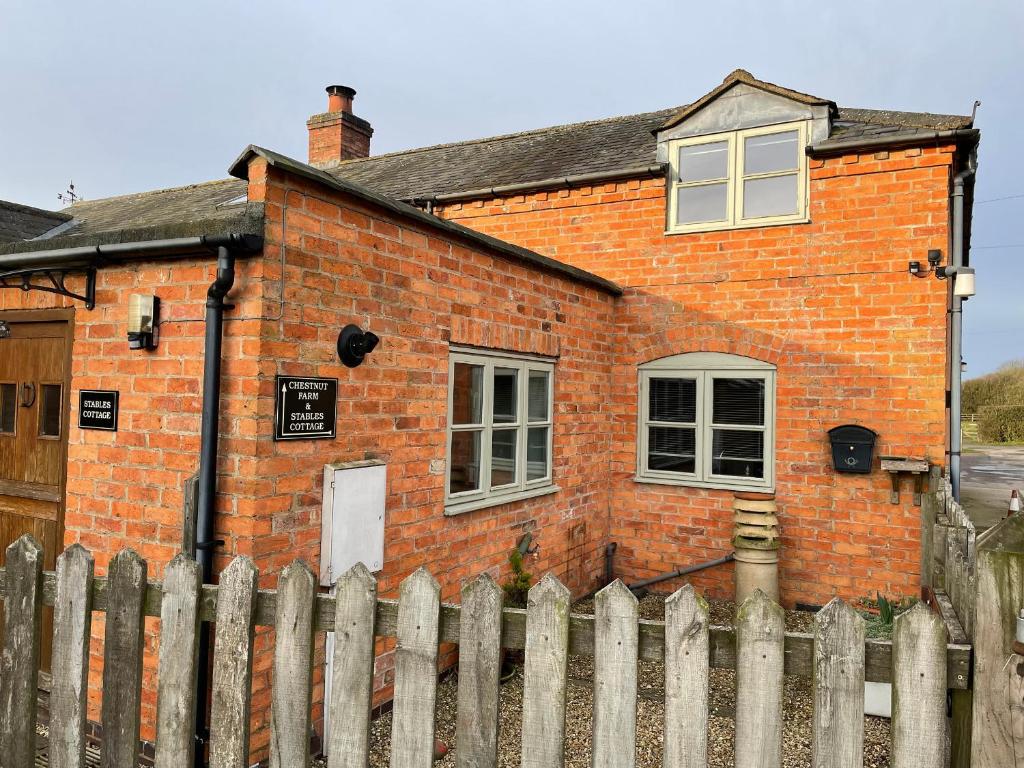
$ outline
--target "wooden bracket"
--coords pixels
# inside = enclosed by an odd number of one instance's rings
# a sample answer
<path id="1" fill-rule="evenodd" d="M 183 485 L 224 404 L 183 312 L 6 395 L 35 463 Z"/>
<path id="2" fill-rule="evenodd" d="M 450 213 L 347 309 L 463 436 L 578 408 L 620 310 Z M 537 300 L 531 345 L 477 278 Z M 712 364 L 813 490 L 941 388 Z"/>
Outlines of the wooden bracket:
<path id="1" fill-rule="evenodd" d="M 924 478 L 929 472 L 930 468 L 927 460 L 901 457 L 881 457 L 880 461 L 881 469 L 890 474 L 891 483 L 890 504 L 898 504 L 900 495 L 900 474 L 908 474 L 914 476 L 914 490 L 913 501 L 916 506 L 921 506 Z"/>

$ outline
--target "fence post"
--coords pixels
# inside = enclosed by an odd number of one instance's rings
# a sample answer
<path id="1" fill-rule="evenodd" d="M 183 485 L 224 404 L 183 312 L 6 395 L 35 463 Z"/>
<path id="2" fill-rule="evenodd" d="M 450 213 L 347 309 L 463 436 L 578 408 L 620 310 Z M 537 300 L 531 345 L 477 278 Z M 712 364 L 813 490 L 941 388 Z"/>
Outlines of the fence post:
<path id="1" fill-rule="evenodd" d="M 780 768 L 782 758 L 783 680 L 785 617 L 783 609 L 757 589 L 739 608 L 736 621 L 736 641 L 737 645 L 736 672 L 735 768 Z"/>
<path id="2" fill-rule="evenodd" d="M 158 679 L 156 768 L 187 768 L 193 765 L 195 744 L 194 731 L 196 704 L 197 659 L 199 636 L 199 596 L 201 581 L 201 569 L 197 562 L 184 554 L 177 554 L 167 566 L 162 587 Z"/>
<path id="3" fill-rule="evenodd" d="M 570 597 L 569 590 L 550 573 L 529 590 L 526 630 L 522 725 L 522 768 L 561 768 L 564 763 L 564 749 Z"/>
<path id="4" fill-rule="evenodd" d="M 5 615 L 0 693 L 0 765 L 4 768 L 21 768 L 34 764 L 36 735 L 35 731 L 42 602 L 42 549 L 32 536 L 25 534 L 6 548 L 7 595 Z"/>
<path id="5" fill-rule="evenodd" d="M 147 584 L 147 564 L 134 550 L 126 549 L 117 553 L 111 561 L 108 570 L 108 601 L 104 642 L 103 692 L 101 717 L 103 728 L 103 747 L 101 755 L 102 768 L 122 768 L 136 764 L 139 756 L 140 713 L 144 632 L 144 602 Z"/>
<path id="6" fill-rule="evenodd" d="M 501 661 L 502 590 L 486 572 L 463 586 L 461 593 L 458 700 L 457 705 L 457 743 L 456 760 L 459 768 L 492 768 L 497 765 L 497 750 L 499 707 L 499 688 Z"/>
<path id="7" fill-rule="evenodd" d="M 56 565 L 56 594 L 54 606 L 54 636 L 51 669 L 49 765 L 53 768 L 83 768 L 85 764 L 85 735 L 91 622 L 92 588 L 94 577 L 94 564 L 92 556 L 80 544 L 74 544 L 58 557 Z"/>
<path id="8" fill-rule="evenodd" d="M 929 485 L 922 498 L 922 502 L 920 506 L 921 522 L 921 560 L 920 564 L 921 576 L 922 596 L 926 598 L 928 590 L 936 588 L 935 577 L 935 547 L 937 518 L 940 507 L 937 491 L 940 469 L 934 465 L 929 472 Z"/>
<path id="9" fill-rule="evenodd" d="M 865 623 L 863 618 L 843 601 L 835 598 L 815 616 L 814 627 L 813 683 L 814 695 L 813 732 L 813 768 L 860 768 L 863 763 L 865 652 Z"/>
<path id="10" fill-rule="evenodd" d="M 249 735 L 253 657 L 254 623 L 258 592 L 258 572 L 251 560 L 243 556 L 237 556 L 220 575 L 218 595 L 212 681 L 209 758 L 210 768 L 236 768 L 249 764 Z"/>
<path id="11" fill-rule="evenodd" d="M 892 706 L 891 735 L 892 741 L 891 768 L 935 768 L 944 764 L 946 717 L 946 628 L 941 618 L 922 603 L 918 604 L 897 618 L 894 625 L 892 660 Z"/>
<path id="12" fill-rule="evenodd" d="M 278 582 L 275 624 L 275 643 L 273 665 L 270 768 L 285 768 L 308 765 L 310 756 L 311 692 L 312 686 L 312 657 L 314 634 L 314 604 L 318 586 L 316 578 L 307 564 L 300 560 L 295 560 L 283 570 Z"/>
<path id="13" fill-rule="evenodd" d="M 392 768 L 432 768 L 433 759 L 440 607 L 440 585 L 425 568 L 421 567 L 401 583 L 396 636 L 394 697 L 390 764 Z"/>
<path id="14" fill-rule="evenodd" d="M 595 594 L 595 631 L 592 728 L 592 768 L 632 768 L 636 761 L 636 742 L 637 663 L 639 634 L 637 599 L 621 580 L 617 579 Z"/>
<path id="15" fill-rule="evenodd" d="M 972 642 L 974 647 L 973 714 L 971 729 L 972 768 L 1007 768 L 1011 766 L 1024 766 L 1024 731 L 1014 729 L 1013 705 L 1020 706 L 1021 699 L 1011 699 L 1011 692 L 1021 685 L 1023 659 L 1012 652 L 1017 617 L 1024 604 L 1024 517 L 1014 516 L 1003 521 L 991 536 L 987 536 L 977 558 L 976 600 Z"/>
<path id="16" fill-rule="evenodd" d="M 377 583 L 363 563 L 357 563 L 338 580 L 335 587 L 336 605 L 330 707 L 328 758 L 330 768 L 366 768 L 369 760 L 369 735 L 373 682 L 375 638 L 375 614 L 377 602 Z"/>
<path id="17" fill-rule="evenodd" d="M 707 768 L 708 681 L 709 677 L 709 624 L 707 604 L 688 583 L 667 599 L 665 606 L 665 722 L 663 767 L 668 768 Z"/>

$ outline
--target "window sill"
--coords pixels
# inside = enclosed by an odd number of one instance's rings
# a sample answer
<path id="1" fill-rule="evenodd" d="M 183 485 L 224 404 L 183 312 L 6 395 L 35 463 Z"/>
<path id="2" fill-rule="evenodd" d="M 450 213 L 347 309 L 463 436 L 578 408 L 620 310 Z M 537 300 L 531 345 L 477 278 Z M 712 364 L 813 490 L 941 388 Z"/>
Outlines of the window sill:
<path id="1" fill-rule="evenodd" d="M 486 497 L 469 501 L 449 503 L 445 507 L 444 512 L 445 516 L 453 516 L 482 509 L 539 497 L 559 492 L 561 487 L 554 485 L 544 485 L 505 495 Z"/>
<path id="2" fill-rule="evenodd" d="M 663 234 L 667 236 L 738 230 L 807 224 L 811 222 L 810 217 L 804 216 L 790 219 L 748 222 L 737 224 L 724 225 L 718 222 L 704 226 L 695 226 L 691 228 L 665 229 Z"/>
<path id="3" fill-rule="evenodd" d="M 636 475 L 633 479 L 635 483 L 644 484 L 664 485 L 728 491 L 744 491 L 762 493 L 775 493 L 774 485 L 746 483 L 739 482 L 733 483 L 726 481 L 704 481 L 689 479 L 677 479 L 657 477 L 648 477 Z"/>

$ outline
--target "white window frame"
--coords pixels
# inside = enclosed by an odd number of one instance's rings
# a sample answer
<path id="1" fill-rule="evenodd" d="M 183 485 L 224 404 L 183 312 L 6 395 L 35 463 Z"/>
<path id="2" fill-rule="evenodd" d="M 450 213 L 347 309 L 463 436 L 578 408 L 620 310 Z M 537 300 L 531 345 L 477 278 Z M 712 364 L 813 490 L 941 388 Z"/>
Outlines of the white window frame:
<path id="1" fill-rule="evenodd" d="M 553 483 L 553 455 L 555 366 L 551 360 L 535 356 L 452 347 L 449 357 L 449 381 L 447 405 L 445 496 L 445 515 L 452 515 L 556 492 L 560 489 Z M 452 434 L 460 431 L 476 431 L 481 433 L 480 458 L 480 489 L 450 493 Z M 454 373 L 457 362 L 483 367 L 482 422 L 471 425 L 453 425 Z M 495 429 L 517 429 L 516 450 L 516 482 L 496 487 L 491 486 L 492 454 L 492 434 Z M 517 421 L 493 423 L 493 373 L 495 368 L 517 369 Z M 547 427 L 547 476 L 527 481 L 527 440 L 529 428 Z M 547 419 L 530 421 L 528 408 L 529 375 L 531 371 L 545 372 L 548 377 Z"/>
<path id="2" fill-rule="evenodd" d="M 775 431 L 775 366 L 755 359 L 723 353 L 694 352 L 667 357 L 640 366 L 638 385 L 639 397 L 637 419 L 637 482 L 731 490 L 774 491 Z M 693 474 L 648 469 L 648 442 L 650 382 L 652 378 L 691 378 L 696 380 L 695 465 Z M 713 382 L 717 378 L 735 378 L 758 379 L 765 381 L 765 415 L 763 427 L 729 424 L 718 425 L 711 421 L 712 410 Z M 713 432 L 715 428 L 760 431 L 764 433 L 764 478 L 746 478 L 711 474 L 712 460 Z M 688 425 L 676 422 L 664 424 L 674 427 L 684 427 Z M 662 422 L 652 422 L 657 426 Z"/>
<path id="3" fill-rule="evenodd" d="M 807 145 L 807 121 L 799 121 L 721 133 L 678 139 L 668 142 L 669 173 L 666 234 L 677 234 L 803 223 L 809 222 L 809 186 L 808 159 L 804 149 Z M 743 175 L 745 138 L 794 131 L 798 133 L 797 194 L 796 213 L 787 215 L 743 218 L 743 182 L 747 179 L 792 175 L 791 171 Z M 681 182 L 679 171 L 679 151 L 680 147 L 722 142 L 728 143 L 727 196 L 727 211 L 725 219 L 685 224 L 677 224 L 678 188 L 718 183 L 722 180 L 704 180 L 696 182 Z"/>

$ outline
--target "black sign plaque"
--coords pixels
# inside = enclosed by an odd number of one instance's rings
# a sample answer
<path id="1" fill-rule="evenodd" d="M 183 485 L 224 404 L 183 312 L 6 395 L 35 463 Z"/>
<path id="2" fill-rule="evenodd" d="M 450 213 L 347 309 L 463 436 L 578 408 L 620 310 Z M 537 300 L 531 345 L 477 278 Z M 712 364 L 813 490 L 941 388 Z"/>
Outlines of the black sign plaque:
<path id="1" fill-rule="evenodd" d="M 119 391 L 95 390 L 80 390 L 78 417 L 78 428 L 83 429 L 117 431 L 118 421 Z"/>
<path id="2" fill-rule="evenodd" d="M 275 440 L 287 440 L 333 438 L 336 434 L 336 413 L 338 382 L 335 378 L 325 378 L 277 376 L 275 392 Z"/>

